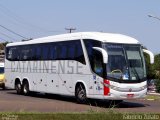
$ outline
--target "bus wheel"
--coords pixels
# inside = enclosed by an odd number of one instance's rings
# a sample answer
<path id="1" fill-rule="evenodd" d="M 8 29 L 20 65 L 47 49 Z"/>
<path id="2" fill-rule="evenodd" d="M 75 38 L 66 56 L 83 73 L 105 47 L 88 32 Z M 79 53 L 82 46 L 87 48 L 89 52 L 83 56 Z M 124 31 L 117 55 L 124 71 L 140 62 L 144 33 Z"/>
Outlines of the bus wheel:
<path id="1" fill-rule="evenodd" d="M 19 81 L 15 83 L 15 88 L 17 92 L 17 94 L 22 94 L 22 87 L 20 82 Z"/>
<path id="2" fill-rule="evenodd" d="M 3 84 L 2 89 L 5 90 L 6 89 L 5 84 Z"/>
<path id="3" fill-rule="evenodd" d="M 27 81 L 24 81 L 23 84 L 23 93 L 24 95 L 28 95 L 29 93 L 29 85 Z"/>
<path id="4" fill-rule="evenodd" d="M 85 87 L 81 84 L 76 87 L 75 95 L 77 102 L 83 104 L 81 103 L 86 103 L 86 99 L 87 100 Z"/>

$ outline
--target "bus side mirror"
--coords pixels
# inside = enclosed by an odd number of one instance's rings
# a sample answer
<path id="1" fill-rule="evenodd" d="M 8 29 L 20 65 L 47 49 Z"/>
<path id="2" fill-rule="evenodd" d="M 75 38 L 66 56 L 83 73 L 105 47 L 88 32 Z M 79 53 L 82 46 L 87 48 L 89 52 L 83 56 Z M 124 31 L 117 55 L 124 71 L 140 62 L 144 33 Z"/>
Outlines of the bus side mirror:
<path id="1" fill-rule="evenodd" d="M 153 64 L 154 62 L 154 55 L 151 51 L 144 49 L 143 48 L 143 52 L 147 53 L 150 57 L 150 63 Z"/>
<path id="2" fill-rule="evenodd" d="M 103 63 L 107 64 L 108 62 L 108 55 L 107 51 L 102 48 L 97 47 L 93 47 L 93 49 L 98 51 L 102 54 L 103 58 Z"/>

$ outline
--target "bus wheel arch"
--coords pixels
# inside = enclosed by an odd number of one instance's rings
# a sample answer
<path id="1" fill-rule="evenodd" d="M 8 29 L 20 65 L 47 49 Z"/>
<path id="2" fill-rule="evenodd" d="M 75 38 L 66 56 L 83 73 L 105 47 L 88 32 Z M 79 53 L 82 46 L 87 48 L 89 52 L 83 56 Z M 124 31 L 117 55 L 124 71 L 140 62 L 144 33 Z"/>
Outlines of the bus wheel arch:
<path id="1" fill-rule="evenodd" d="M 28 95 L 30 91 L 29 87 L 29 83 L 27 79 L 25 79 L 27 78 L 23 79 L 22 86 L 22 91 L 24 95 Z"/>
<path id="2" fill-rule="evenodd" d="M 22 94 L 22 85 L 19 78 L 16 78 L 15 81 L 15 87 L 17 94 Z"/>
<path id="3" fill-rule="evenodd" d="M 87 94 L 85 85 L 81 82 L 77 82 L 75 88 L 75 95 L 77 102 L 82 104 L 87 102 Z"/>

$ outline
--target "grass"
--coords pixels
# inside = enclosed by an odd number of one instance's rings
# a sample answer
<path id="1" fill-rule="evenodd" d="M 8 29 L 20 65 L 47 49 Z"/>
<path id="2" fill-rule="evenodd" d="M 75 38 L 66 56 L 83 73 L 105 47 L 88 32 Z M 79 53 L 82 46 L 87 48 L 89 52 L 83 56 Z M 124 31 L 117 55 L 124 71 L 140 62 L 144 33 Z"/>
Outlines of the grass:
<path id="1" fill-rule="evenodd" d="M 140 120 L 147 119 L 159 120 L 160 118 L 160 114 L 138 113 L 120 113 L 109 111 L 107 112 L 97 112 L 75 113 L 27 113 L 23 112 L 17 113 L 9 113 L 3 112 L 5 113 L 0 113 L 0 120 L 131 120 L 136 118 L 136 120 Z"/>
<path id="2" fill-rule="evenodd" d="M 2 113 L 1 112 L 0 117 L 1 115 L 0 120 L 2 119 L 5 120 L 105 120 L 109 119 L 110 120 L 110 119 L 115 120 L 119 120 L 120 116 L 121 117 L 123 116 L 119 114 L 110 115 L 107 113 Z"/>
<path id="3" fill-rule="evenodd" d="M 160 96 L 158 95 L 147 95 L 145 99 L 146 100 L 150 100 L 159 101 L 160 103 Z"/>

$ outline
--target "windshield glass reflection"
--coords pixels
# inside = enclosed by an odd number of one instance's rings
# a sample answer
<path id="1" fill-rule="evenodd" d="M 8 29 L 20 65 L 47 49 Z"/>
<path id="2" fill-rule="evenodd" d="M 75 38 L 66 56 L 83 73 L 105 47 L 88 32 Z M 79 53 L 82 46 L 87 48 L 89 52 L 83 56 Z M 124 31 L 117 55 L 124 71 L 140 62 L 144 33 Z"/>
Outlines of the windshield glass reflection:
<path id="1" fill-rule="evenodd" d="M 105 46 L 108 53 L 108 57 L 107 72 L 107 77 L 108 77 L 121 80 L 140 80 L 146 77 L 144 62 L 144 60 L 142 56 L 142 52 L 141 51 L 140 46 L 131 45 L 115 44 L 106 44 Z"/>

